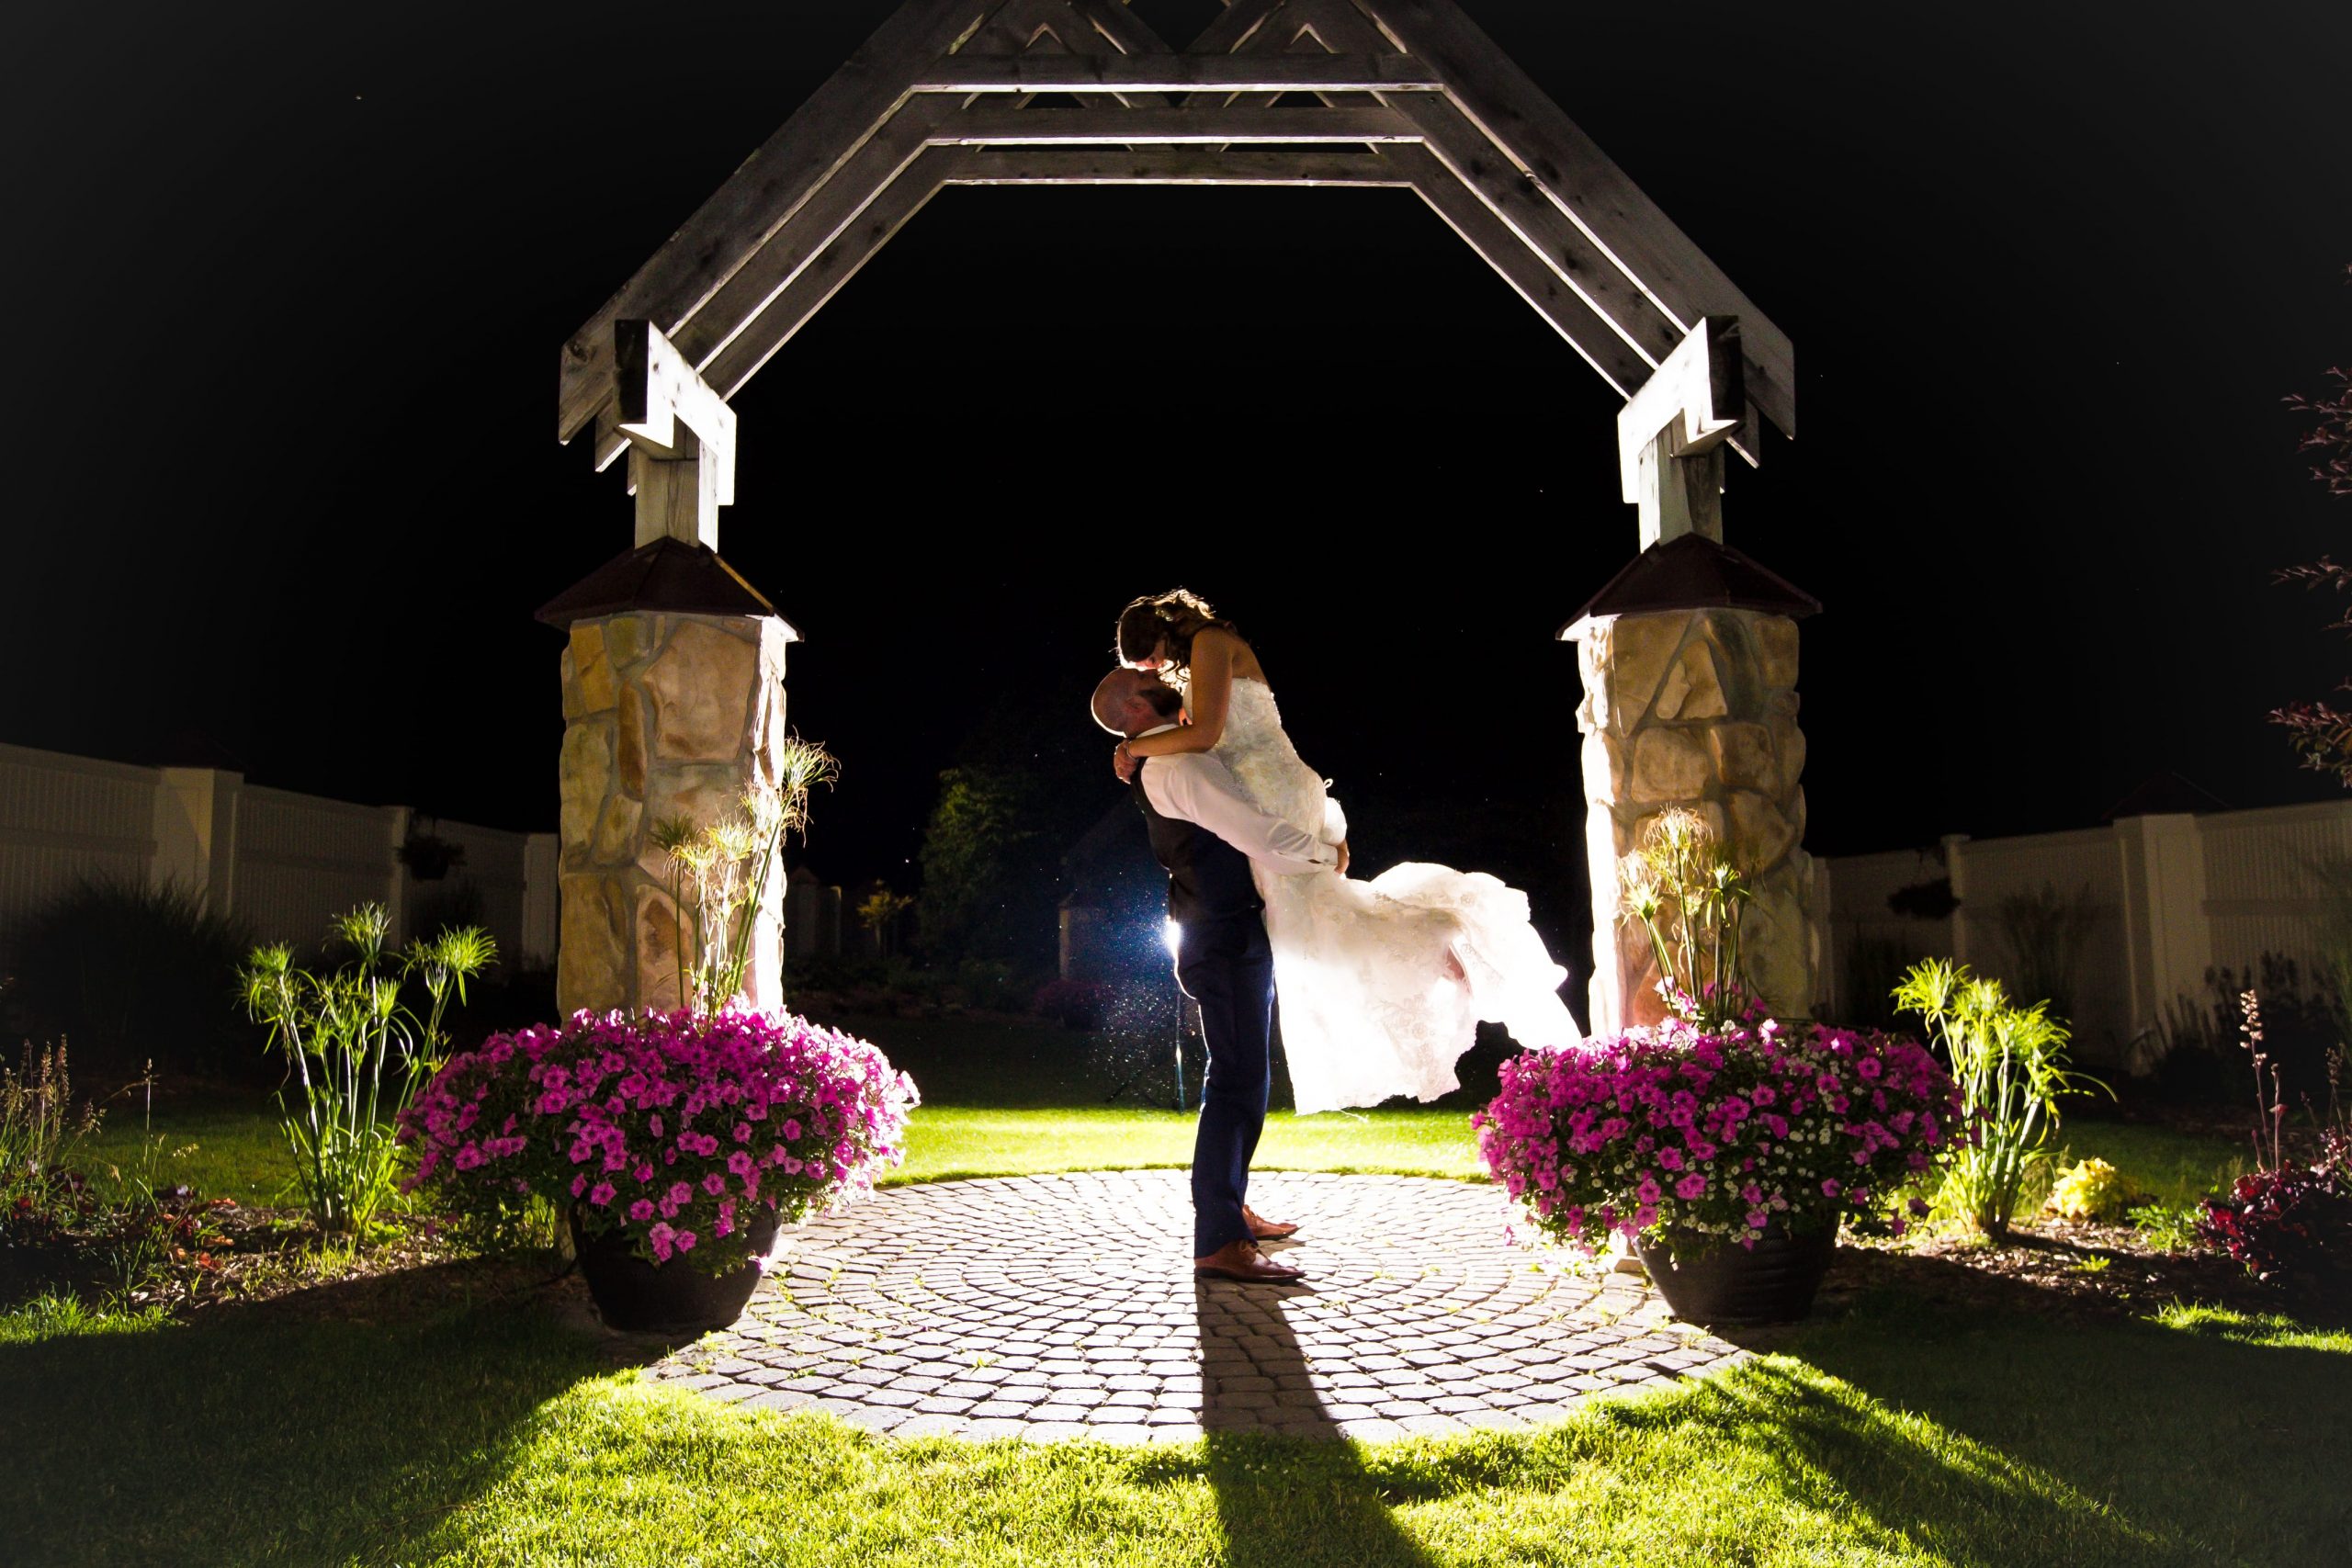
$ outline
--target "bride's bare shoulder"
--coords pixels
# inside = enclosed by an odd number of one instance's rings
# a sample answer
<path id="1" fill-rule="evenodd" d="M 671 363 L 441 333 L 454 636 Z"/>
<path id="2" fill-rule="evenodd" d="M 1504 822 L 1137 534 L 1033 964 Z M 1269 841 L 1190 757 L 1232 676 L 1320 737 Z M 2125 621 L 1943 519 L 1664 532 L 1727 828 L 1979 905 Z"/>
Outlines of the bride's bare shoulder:
<path id="1" fill-rule="evenodd" d="M 1196 648 L 1203 639 L 1212 639 L 1226 653 L 1231 676 L 1235 679 L 1253 681 L 1261 684 L 1268 684 L 1264 670 L 1248 641 L 1229 627 L 1214 625 L 1203 627 L 1195 636 Z"/>

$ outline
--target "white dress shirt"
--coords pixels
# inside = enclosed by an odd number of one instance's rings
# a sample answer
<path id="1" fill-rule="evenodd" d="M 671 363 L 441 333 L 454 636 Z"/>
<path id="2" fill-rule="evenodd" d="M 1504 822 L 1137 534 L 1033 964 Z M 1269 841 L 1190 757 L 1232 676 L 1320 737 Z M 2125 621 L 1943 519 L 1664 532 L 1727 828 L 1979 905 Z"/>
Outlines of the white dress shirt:
<path id="1" fill-rule="evenodd" d="M 1185 752 L 1147 759 L 1140 774 L 1144 791 L 1153 808 L 1165 817 L 1190 822 L 1209 831 L 1270 872 L 1288 875 L 1338 868 L 1338 850 L 1281 818 L 1266 813 L 1250 801 L 1222 761 L 1207 752 Z M 1158 734 L 1179 727 L 1166 724 L 1142 734 Z"/>

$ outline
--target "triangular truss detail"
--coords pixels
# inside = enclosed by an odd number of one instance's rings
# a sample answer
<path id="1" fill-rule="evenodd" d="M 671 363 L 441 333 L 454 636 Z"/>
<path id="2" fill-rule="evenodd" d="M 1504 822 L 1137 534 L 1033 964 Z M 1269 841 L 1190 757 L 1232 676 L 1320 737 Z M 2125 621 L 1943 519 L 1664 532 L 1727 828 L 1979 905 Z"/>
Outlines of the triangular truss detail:
<path id="1" fill-rule="evenodd" d="M 614 329 L 620 321 L 648 321 L 720 397 L 730 398 L 938 191 L 951 185 L 1200 185 L 1390 186 L 1413 189 L 1617 390 L 1629 398 L 1705 316 L 1737 316 L 1751 414 L 1733 444 L 1756 460 L 1758 416 L 1793 435 L 1793 353 L 1788 340 L 1451 0 L 1236 0 L 1183 51 L 1173 51 L 1119 0 L 909 0 L 567 344 L 561 356 L 559 437 L 594 429 L 599 467 L 622 452 Z"/>

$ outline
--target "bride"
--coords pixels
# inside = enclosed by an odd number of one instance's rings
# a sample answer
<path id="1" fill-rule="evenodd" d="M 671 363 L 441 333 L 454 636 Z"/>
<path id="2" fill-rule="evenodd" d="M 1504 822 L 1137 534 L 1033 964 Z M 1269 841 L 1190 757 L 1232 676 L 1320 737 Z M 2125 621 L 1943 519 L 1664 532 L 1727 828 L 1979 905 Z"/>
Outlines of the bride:
<path id="1" fill-rule="evenodd" d="M 1580 1033 L 1557 991 L 1566 978 L 1532 927 L 1527 897 L 1488 874 L 1404 862 L 1367 883 L 1335 874 L 1256 876 L 1274 963 L 1281 1032 L 1299 1113 L 1375 1104 L 1398 1094 L 1427 1101 L 1458 1087 L 1454 1063 L 1472 1046 L 1478 1020 L 1497 1021 L 1523 1046 L 1576 1043 Z M 1332 844 L 1346 840 L 1345 818 L 1319 776 L 1300 759 L 1285 733 L 1263 669 L 1248 643 L 1199 596 L 1179 590 L 1131 603 L 1117 621 L 1116 653 L 1127 667 L 1155 671 L 1185 693 L 1191 725 L 1121 743 L 1114 762 L 1124 780 L 1148 757 L 1213 750 L 1260 807 Z"/>

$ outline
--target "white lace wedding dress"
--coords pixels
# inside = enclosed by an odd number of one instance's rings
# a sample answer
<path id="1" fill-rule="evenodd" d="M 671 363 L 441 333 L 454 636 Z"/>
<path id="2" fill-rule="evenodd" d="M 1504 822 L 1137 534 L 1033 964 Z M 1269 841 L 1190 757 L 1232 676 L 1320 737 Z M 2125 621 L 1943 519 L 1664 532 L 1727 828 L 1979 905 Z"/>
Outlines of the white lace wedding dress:
<path id="1" fill-rule="evenodd" d="M 1581 1035 L 1557 991 L 1567 977 L 1532 927 L 1528 897 L 1488 874 L 1404 862 L 1367 882 L 1317 873 L 1292 876 L 1257 872 L 1275 964 L 1280 1030 L 1299 1112 L 1373 1105 L 1397 1095 L 1430 1100 L 1459 1086 L 1454 1064 L 1472 1046 L 1478 1020 L 1497 1021 L 1522 1047 L 1576 1043 Z M 1222 736 L 1214 750 L 1260 807 L 1330 842 L 1345 839 L 1344 819 L 1317 774 L 1300 759 L 1285 732 L 1270 686 L 1236 678 Z M 1462 977 L 1451 973 L 1448 952 L 1460 963 Z"/>

